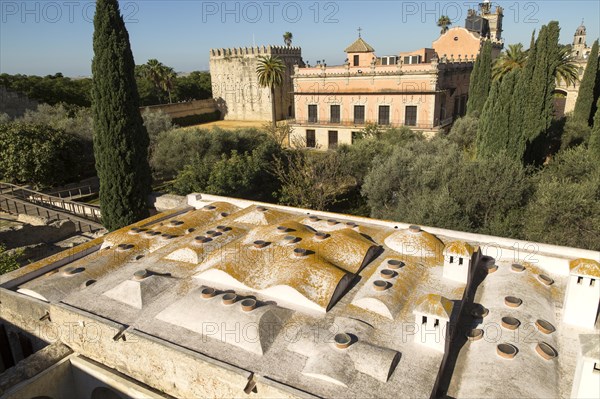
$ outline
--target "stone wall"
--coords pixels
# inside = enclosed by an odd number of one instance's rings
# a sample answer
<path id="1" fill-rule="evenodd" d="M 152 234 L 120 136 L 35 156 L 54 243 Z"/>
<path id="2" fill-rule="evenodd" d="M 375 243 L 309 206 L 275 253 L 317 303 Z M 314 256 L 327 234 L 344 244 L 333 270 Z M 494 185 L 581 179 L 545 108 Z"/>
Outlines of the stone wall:
<path id="1" fill-rule="evenodd" d="M 210 49 L 210 68 L 213 96 L 222 115 L 225 120 L 248 120 L 267 121 L 272 119 L 271 95 L 270 90 L 259 86 L 256 71 L 258 63 L 258 57 L 270 55 L 280 57 L 286 66 L 283 85 L 277 88 L 275 93 L 276 115 L 278 120 L 293 116 L 293 92 L 292 76 L 294 69 L 294 65 L 302 65 L 301 49 L 297 47 L 270 46 L 262 47 L 218 49 Z"/>
<path id="2" fill-rule="evenodd" d="M 12 118 L 23 116 L 26 110 L 33 110 L 37 109 L 38 103 L 35 101 L 22 94 L 8 90 L 4 87 L 0 85 L 0 114 L 6 113 Z"/>
<path id="3" fill-rule="evenodd" d="M 170 104 L 165 104 L 143 107 L 139 108 L 142 112 L 147 109 L 153 112 L 161 111 L 168 115 L 173 119 L 194 115 L 201 115 L 215 112 L 218 108 L 215 99 L 205 99 L 203 100 L 199 100 Z"/>

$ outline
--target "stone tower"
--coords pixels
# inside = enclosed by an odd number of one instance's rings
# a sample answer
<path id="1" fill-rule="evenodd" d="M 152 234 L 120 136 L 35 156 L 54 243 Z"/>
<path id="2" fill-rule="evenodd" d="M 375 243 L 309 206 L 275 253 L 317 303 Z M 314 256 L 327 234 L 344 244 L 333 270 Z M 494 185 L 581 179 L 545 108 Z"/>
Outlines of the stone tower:
<path id="1" fill-rule="evenodd" d="M 491 39 L 500 41 L 502 38 L 503 8 L 498 5 L 492 13 L 492 6 L 490 0 L 485 0 L 479 4 L 480 9 L 481 17 L 488 21 L 489 33 Z"/>
<path id="2" fill-rule="evenodd" d="M 465 23 L 465 28 L 471 32 L 478 34 L 480 37 L 490 39 L 495 44 L 502 44 L 503 42 L 502 36 L 503 28 L 503 8 L 498 6 L 493 11 L 491 2 L 489 0 L 485 0 L 481 3 L 479 3 L 479 11 L 473 9 L 469 9 Z"/>
<path id="3" fill-rule="evenodd" d="M 588 50 L 586 42 L 586 27 L 584 26 L 582 20 L 582 23 L 577 29 L 574 35 L 573 46 L 573 54 L 578 58 L 584 58 L 586 54 L 586 50 Z"/>
<path id="4" fill-rule="evenodd" d="M 270 90 L 259 86 L 256 70 L 259 57 L 272 55 L 281 58 L 286 67 L 284 77 L 283 85 L 277 88 L 275 93 L 276 115 L 278 120 L 293 117 L 293 91 L 292 76 L 294 69 L 294 65 L 303 65 L 300 47 L 268 46 L 261 47 L 216 49 L 210 49 L 210 69 L 213 97 L 216 101 L 222 116 L 225 120 L 259 120 L 270 121 L 272 116 L 271 109 L 271 97 Z"/>

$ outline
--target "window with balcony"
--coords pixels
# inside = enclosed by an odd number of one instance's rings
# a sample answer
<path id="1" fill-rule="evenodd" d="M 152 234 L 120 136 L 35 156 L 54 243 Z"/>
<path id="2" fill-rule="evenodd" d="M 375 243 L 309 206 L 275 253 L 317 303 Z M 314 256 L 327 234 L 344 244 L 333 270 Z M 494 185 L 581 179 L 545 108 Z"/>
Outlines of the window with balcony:
<path id="1" fill-rule="evenodd" d="M 331 105 L 330 108 L 330 122 L 333 123 L 340 123 L 340 105 Z"/>
<path id="2" fill-rule="evenodd" d="M 406 106 L 405 113 L 405 125 L 408 126 L 416 126 L 417 122 L 417 106 Z"/>
<path id="3" fill-rule="evenodd" d="M 381 125 L 389 125 L 390 123 L 390 106 L 385 105 L 381 105 L 380 107 L 379 105 L 379 111 L 378 124 Z"/>
<path id="4" fill-rule="evenodd" d="M 338 142 L 338 131 L 328 131 L 328 147 L 329 149 L 333 149 L 337 148 Z"/>
<path id="5" fill-rule="evenodd" d="M 317 105 L 308 105 L 308 122 L 312 123 L 316 123 L 317 121 Z"/>
<path id="6" fill-rule="evenodd" d="M 354 124 L 364 124 L 365 122 L 365 106 L 363 105 L 355 105 L 354 108 Z"/>
<path id="7" fill-rule="evenodd" d="M 311 148 L 315 148 L 316 146 L 316 135 L 315 130 L 306 130 L 306 147 Z"/>

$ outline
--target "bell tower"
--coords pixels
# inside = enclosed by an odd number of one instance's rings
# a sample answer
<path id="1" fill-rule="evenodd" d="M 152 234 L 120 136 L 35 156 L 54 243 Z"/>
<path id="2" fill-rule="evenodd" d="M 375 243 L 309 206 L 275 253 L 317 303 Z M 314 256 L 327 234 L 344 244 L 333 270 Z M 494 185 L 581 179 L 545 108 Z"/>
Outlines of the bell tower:
<path id="1" fill-rule="evenodd" d="M 582 19 L 582 24 L 578 27 L 575 33 L 573 43 L 573 54 L 578 58 L 583 58 L 585 54 L 587 48 L 586 39 L 586 28 L 584 25 Z"/>

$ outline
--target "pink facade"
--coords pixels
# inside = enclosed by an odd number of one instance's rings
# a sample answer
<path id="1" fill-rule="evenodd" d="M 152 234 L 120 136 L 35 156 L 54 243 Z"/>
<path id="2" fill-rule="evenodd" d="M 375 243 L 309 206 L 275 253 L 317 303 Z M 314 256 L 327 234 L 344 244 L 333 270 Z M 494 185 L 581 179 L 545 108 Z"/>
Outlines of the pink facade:
<path id="1" fill-rule="evenodd" d="M 439 60 L 431 48 L 410 53 L 401 53 L 393 60 L 386 59 L 385 63 L 393 65 L 382 65 L 382 60 L 376 56 L 374 51 L 350 52 L 345 65 L 337 66 L 318 65 L 311 67 L 296 67 L 294 77 L 295 118 L 293 122 L 295 142 L 306 142 L 306 146 L 325 149 L 341 144 L 351 144 L 355 133 L 369 124 L 397 127 L 404 126 L 432 133 L 450 125 L 455 117 L 465 114 L 470 75 L 474 59 L 457 61 Z M 420 56 L 409 60 L 416 63 L 405 63 L 405 56 Z M 354 43 L 349 48 L 357 48 Z"/>

